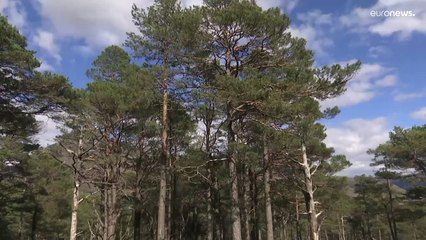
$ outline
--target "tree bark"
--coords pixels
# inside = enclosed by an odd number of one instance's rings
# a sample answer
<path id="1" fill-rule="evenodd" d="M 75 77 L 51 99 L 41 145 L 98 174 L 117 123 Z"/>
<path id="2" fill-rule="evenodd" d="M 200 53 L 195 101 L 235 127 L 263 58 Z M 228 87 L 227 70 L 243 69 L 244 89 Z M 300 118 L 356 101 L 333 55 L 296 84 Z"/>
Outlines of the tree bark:
<path id="1" fill-rule="evenodd" d="M 297 195 L 296 194 L 295 201 L 296 217 L 296 234 L 297 240 L 302 240 L 302 236 L 300 224 L 300 218 L 299 203 Z"/>
<path id="2" fill-rule="evenodd" d="M 169 155 L 168 142 L 169 129 L 168 108 L 169 95 L 168 94 L 168 78 L 169 76 L 168 61 L 165 57 L 164 64 L 163 80 L 162 85 L 163 89 L 162 112 L 162 149 L 160 163 L 160 185 L 158 205 L 158 210 L 157 233 L 157 240 L 168 240 L 166 237 L 166 218 L 167 196 L 167 167 Z"/>
<path id="3" fill-rule="evenodd" d="M 263 141 L 264 145 L 263 154 L 264 176 L 264 182 L 265 204 L 265 208 L 267 231 L 266 236 L 266 240 L 274 240 L 273 223 L 272 206 L 270 192 L 270 170 L 268 164 L 269 166 L 269 151 L 265 135 Z"/>
<path id="4" fill-rule="evenodd" d="M 249 170 L 247 166 L 245 166 L 244 169 L 244 174 L 242 178 L 243 180 L 243 185 L 244 207 L 243 211 L 244 215 L 244 239 L 246 240 L 250 240 L 250 222 L 251 224 L 250 217 L 250 187 Z"/>
<path id="5" fill-rule="evenodd" d="M 388 179 L 386 179 L 387 183 L 387 187 L 389 199 L 389 208 L 390 206 L 389 213 L 389 218 L 390 223 L 389 225 L 393 240 L 398 240 L 398 238 L 396 222 L 394 214 L 394 200 L 391 187 L 390 180 Z"/>
<path id="6" fill-rule="evenodd" d="M 207 222 L 207 240 L 213 240 L 214 232 L 213 209 L 212 205 L 213 199 L 213 191 L 211 186 L 209 186 L 207 194 Z M 208 177 L 210 181 L 212 179 L 212 175 L 210 166 L 208 166 Z"/>
<path id="7" fill-rule="evenodd" d="M 319 216 L 316 211 L 314 196 L 313 183 L 310 165 L 307 156 L 305 143 L 303 141 L 302 143 L 302 157 L 303 161 L 301 165 L 303 168 L 305 179 L 305 188 L 304 192 L 305 202 L 307 207 L 310 235 L 310 239 L 313 240 L 319 240 L 319 233 L 318 216 Z"/>
<path id="8" fill-rule="evenodd" d="M 116 184 L 112 184 L 112 186 L 108 186 L 105 192 L 105 203 L 106 205 L 104 206 L 105 210 L 104 221 L 104 229 L 103 236 L 104 240 L 114 240 L 116 239 L 116 235 L 118 223 L 118 221 L 120 217 L 120 211 L 117 207 L 118 205 L 117 200 L 118 202 L 118 196 L 117 192 L 118 190 Z"/>
<path id="9" fill-rule="evenodd" d="M 141 218 L 142 214 L 140 209 L 135 209 L 134 213 L 133 230 L 133 239 L 136 240 L 140 240 L 141 238 L 140 233 L 141 235 Z"/>
<path id="10" fill-rule="evenodd" d="M 232 202 L 231 209 L 232 224 L 233 234 L 233 240 L 242 240 L 241 231 L 241 222 L 239 204 L 240 206 L 238 192 L 237 171 L 235 164 L 235 160 L 232 156 L 229 162 L 229 167 L 231 182 L 231 204 Z"/>
<path id="11" fill-rule="evenodd" d="M 76 240 L 77 238 L 77 218 L 78 212 L 79 200 L 80 182 L 76 179 L 74 183 L 73 196 L 72 212 L 71 217 L 70 237 L 70 240 Z"/>
<path id="12" fill-rule="evenodd" d="M 36 235 L 38 219 L 38 206 L 35 206 L 34 210 L 33 208 L 32 221 L 31 228 L 31 232 L 30 237 L 31 235 L 31 240 L 36 240 Z"/>
<path id="13" fill-rule="evenodd" d="M 207 240 L 213 240 L 214 238 L 214 222 L 215 222 L 213 218 L 214 213 L 213 204 L 214 193 L 213 189 L 213 185 L 215 182 L 212 172 L 212 164 L 213 163 L 209 162 L 207 164 L 208 177 L 209 183 L 207 195 L 207 222 L 208 220 L 207 227 Z M 205 135 L 205 147 L 206 153 L 208 157 L 208 161 L 212 159 L 210 144 L 210 138 L 212 122 L 210 111 L 213 109 L 209 108 L 206 113 L 204 121 L 205 127 L 206 128 Z"/>
<path id="14" fill-rule="evenodd" d="M 83 130 L 85 129 L 81 125 L 80 130 L 78 145 L 77 154 L 73 153 L 72 160 L 73 158 L 73 163 L 72 165 L 74 177 L 74 178 L 73 201 L 71 219 L 70 234 L 70 240 L 75 240 L 77 239 L 77 235 L 78 213 L 78 209 L 80 201 L 80 176 L 79 178 L 81 163 L 82 165 L 82 157 L 81 152 L 83 148 Z"/>
<path id="15" fill-rule="evenodd" d="M 238 193 L 238 180 L 236 164 L 237 164 L 237 160 L 233 151 L 229 149 L 231 145 L 236 142 L 235 138 L 235 134 L 233 128 L 233 111 L 231 102 L 228 102 L 226 111 L 228 124 L 227 129 L 227 135 L 229 156 L 228 155 L 229 172 L 231 183 L 230 193 L 231 199 L 231 210 L 232 228 L 232 232 L 233 240 L 242 240 L 241 220 L 240 211 L 240 205 Z M 232 63 L 231 56 L 232 46 L 227 46 L 225 57 L 225 69 L 227 77 L 231 77 L 231 69 Z M 228 33 L 225 33 L 224 39 L 228 39 Z"/>
<path id="16" fill-rule="evenodd" d="M 142 175 L 141 171 L 142 165 L 142 160 L 143 159 L 139 158 L 136 163 L 135 169 L 136 175 L 136 181 L 135 194 L 134 198 L 136 201 L 134 204 L 134 208 L 135 208 L 134 212 L 133 227 L 133 239 L 136 240 L 140 240 L 141 236 L 141 220 L 142 216 L 141 203 L 141 193 Z"/>
<path id="17" fill-rule="evenodd" d="M 251 219 L 252 223 L 251 236 L 251 240 L 259 240 L 259 235 L 258 237 L 259 230 L 258 201 L 258 195 L 257 180 L 257 176 L 255 172 L 254 171 L 250 171 L 250 180 L 251 184 L 250 189 L 251 194 L 252 210 L 252 215 Z"/>

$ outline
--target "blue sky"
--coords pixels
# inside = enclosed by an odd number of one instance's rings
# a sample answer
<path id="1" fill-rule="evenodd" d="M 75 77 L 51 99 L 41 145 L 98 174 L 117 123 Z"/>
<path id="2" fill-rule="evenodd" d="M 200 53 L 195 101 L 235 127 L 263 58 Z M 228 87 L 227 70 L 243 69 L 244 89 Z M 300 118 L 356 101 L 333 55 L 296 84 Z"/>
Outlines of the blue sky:
<path id="1" fill-rule="evenodd" d="M 368 148 L 372 148 L 387 140 L 388 132 L 396 125 L 406 127 L 425 124 L 426 116 L 426 30 L 426 0 L 324 0 L 320 1 L 304 0 L 258 0 L 257 3 L 264 8 L 279 7 L 290 16 L 292 22 L 290 30 L 293 35 L 306 38 L 309 46 L 316 54 L 316 65 L 336 63 L 347 63 L 359 58 L 364 66 L 348 86 L 348 91 L 342 96 L 323 103 L 324 106 L 339 105 L 343 111 L 337 118 L 323 122 L 327 125 L 327 143 L 335 148 L 338 153 L 346 154 L 354 165 L 342 173 L 350 175 L 372 172 L 369 168 L 370 157 L 364 153 Z M 140 7 L 149 6 L 154 0 L 0 0 L 0 12 L 8 18 L 28 38 L 29 48 L 37 51 L 37 56 L 42 62 L 41 70 L 48 70 L 66 75 L 76 87 L 84 87 L 88 81 L 85 72 L 102 49 L 111 44 L 120 44 L 125 40 L 127 31 L 135 31 L 130 14 L 131 5 L 135 2 Z M 372 11 L 411 11 L 416 16 L 406 17 L 375 17 L 370 15 Z M 40 137 L 41 142 L 55 135 L 55 130 L 52 122 L 48 122 Z M 183 5 L 201 4 L 201 0 L 182 0 Z"/>

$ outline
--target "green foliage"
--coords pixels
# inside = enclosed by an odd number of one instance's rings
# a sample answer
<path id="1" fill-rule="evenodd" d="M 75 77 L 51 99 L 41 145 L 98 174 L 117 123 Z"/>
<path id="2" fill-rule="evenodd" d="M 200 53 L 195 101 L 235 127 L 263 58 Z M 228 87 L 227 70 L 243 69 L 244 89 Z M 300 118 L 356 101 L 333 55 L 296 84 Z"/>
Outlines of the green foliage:
<path id="1" fill-rule="evenodd" d="M 380 145 L 375 149 L 369 151 L 370 154 L 374 154 L 374 159 L 377 164 L 385 164 L 387 168 L 399 170 L 404 169 L 414 168 L 422 175 L 426 174 L 426 165 L 425 161 L 426 157 L 426 149 L 425 145 L 426 141 L 426 125 L 421 126 L 416 126 L 406 129 L 399 127 L 395 127 L 393 131 L 389 135 L 390 140 L 387 142 Z"/>
<path id="2" fill-rule="evenodd" d="M 0 37 L 0 83 L 1 87 L 0 104 L 0 134 L 27 136 L 33 134 L 37 131 L 36 124 L 33 114 L 56 110 L 64 103 L 69 96 L 70 86 L 67 80 L 63 77 L 55 74 L 45 73 L 35 73 L 35 68 L 39 66 L 39 62 L 34 56 L 35 52 L 27 49 L 27 43 L 25 37 L 21 35 L 17 29 L 9 24 L 7 20 L 4 16 L 0 16 L 0 32 L 2 33 Z"/>

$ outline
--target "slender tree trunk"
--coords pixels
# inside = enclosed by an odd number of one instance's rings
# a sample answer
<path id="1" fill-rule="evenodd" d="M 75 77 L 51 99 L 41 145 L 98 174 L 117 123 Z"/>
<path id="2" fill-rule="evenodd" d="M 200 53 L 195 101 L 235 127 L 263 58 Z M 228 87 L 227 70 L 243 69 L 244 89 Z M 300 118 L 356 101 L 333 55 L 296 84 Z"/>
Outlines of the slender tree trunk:
<path id="1" fill-rule="evenodd" d="M 412 222 L 413 234 L 413 240 L 417 240 L 417 230 L 415 229 L 417 229 L 415 224 L 416 223 Z"/>
<path id="2" fill-rule="evenodd" d="M 207 195 L 207 236 L 207 240 L 213 240 L 214 234 L 214 229 L 213 210 L 213 191 L 211 186 L 209 184 Z M 212 175 L 211 171 L 210 164 L 208 164 L 208 177 L 211 182 L 212 179 Z"/>
<path id="3" fill-rule="evenodd" d="M 300 216 L 299 203 L 297 195 L 296 196 L 295 201 L 296 217 L 296 232 L 297 240 L 302 240 L 302 234 L 300 224 Z"/>
<path id="4" fill-rule="evenodd" d="M 136 179 L 135 196 L 134 196 L 136 200 L 134 208 L 135 208 L 134 212 L 133 227 L 133 239 L 136 240 L 140 240 L 141 238 L 141 220 L 142 216 L 141 203 L 141 193 L 142 175 L 141 171 L 142 163 L 142 159 L 138 159 L 136 165 L 136 170 L 135 168 L 136 175 Z"/>
<path id="5" fill-rule="evenodd" d="M 393 240 L 398 240 L 398 238 L 396 222 L 394 214 L 394 200 L 392 192 L 390 180 L 389 179 L 385 179 L 387 180 L 387 187 L 389 199 L 390 209 L 390 224 L 392 236 Z"/>
<path id="6" fill-rule="evenodd" d="M 78 213 L 78 209 L 80 201 L 80 178 L 79 178 L 81 163 L 82 165 L 82 157 L 81 152 L 83 148 L 83 130 L 84 130 L 83 126 L 80 126 L 80 132 L 79 136 L 77 154 L 74 153 L 72 158 L 73 160 L 73 165 L 72 163 L 74 178 L 73 201 L 71 218 L 70 235 L 70 240 L 75 240 L 77 239 L 77 235 Z"/>
<path id="7" fill-rule="evenodd" d="M 244 239 L 246 240 L 250 240 L 250 222 L 251 224 L 250 215 L 250 182 L 249 177 L 250 179 L 248 166 L 244 166 L 244 176 L 242 177 L 243 181 L 243 185 L 244 207 L 243 211 L 244 215 L 244 227 L 245 225 L 244 232 Z"/>
<path id="8" fill-rule="evenodd" d="M 259 235 L 258 237 L 259 229 L 258 203 L 258 199 L 257 192 L 258 194 L 257 181 L 257 176 L 255 172 L 254 171 L 250 171 L 250 190 L 251 194 L 252 210 L 252 215 L 251 219 L 252 223 L 251 236 L 251 240 L 259 240 Z"/>
<path id="9" fill-rule="evenodd" d="M 212 181 L 213 183 L 211 187 L 212 187 L 212 197 L 213 195 L 212 202 L 213 213 L 212 217 L 214 218 L 214 240 L 221 240 L 225 239 L 224 234 L 225 236 L 225 221 L 223 221 L 224 215 L 222 212 L 221 201 L 221 195 L 219 189 L 219 185 L 218 180 L 213 174 L 212 176 Z"/>
<path id="10" fill-rule="evenodd" d="M 77 220 L 79 201 L 80 183 L 78 179 L 76 179 L 74 183 L 73 196 L 72 212 L 71 217 L 70 237 L 70 240 L 76 240 L 77 238 Z"/>
<path id="11" fill-rule="evenodd" d="M 236 160 L 235 155 L 232 150 L 228 150 L 231 151 L 228 158 L 229 164 L 229 172 L 231 183 L 230 193 L 231 197 L 231 210 L 232 228 L 232 232 L 233 240 L 242 240 L 241 222 L 240 209 L 240 203 L 238 193 L 238 178 L 237 173 Z M 235 143 L 235 136 L 233 130 L 233 123 L 231 114 L 231 106 L 228 106 L 228 146 L 231 146 L 231 144 Z"/>
<path id="12" fill-rule="evenodd" d="M 38 206 L 35 206 L 34 210 L 33 208 L 32 221 L 31 228 L 31 232 L 30 237 L 31 235 L 31 240 L 36 240 L 36 235 L 38 219 Z"/>
<path id="13" fill-rule="evenodd" d="M 214 196 L 213 191 L 213 187 L 214 181 L 212 171 L 212 163 L 208 162 L 207 165 L 208 177 L 209 183 L 207 195 L 207 219 L 208 223 L 207 224 L 207 240 L 213 240 L 214 236 L 214 219 L 213 214 L 214 216 L 213 201 Z M 211 126 L 212 121 L 210 116 L 210 112 L 211 108 L 209 108 L 206 113 L 204 121 L 206 130 L 205 133 L 205 143 L 206 153 L 208 157 L 208 161 L 210 161 L 212 158 L 210 146 L 210 142 Z"/>
<path id="14" fill-rule="evenodd" d="M 136 240 L 140 240 L 141 238 L 141 218 L 142 214 L 140 209 L 135 209 L 134 215 L 133 228 L 133 239 Z"/>
<path id="15" fill-rule="evenodd" d="M 167 172 L 167 188 L 166 209 L 166 239 L 168 239 L 172 240 L 173 238 L 173 228 L 172 230 L 173 224 L 173 217 L 172 219 L 173 213 L 173 208 L 172 199 L 174 199 L 175 177 L 172 168 L 172 158 L 169 152 L 169 157 L 167 167 L 168 165 Z"/>
<path id="16" fill-rule="evenodd" d="M 240 205 L 238 193 L 238 183 L 237 170 L 236 163 L 237 165 L 237 160 L 233 151 L 229 149 L 230 146 L 235 143 L 235 134 L 233 128 L 233 121 L 232 107 L 231 102 L 228 102 L 226 111 L 227 115 L 228 124 L 227 129 L 228 151 L 232 151 L 230 152 L 228 157 L 229 167 L 229 171 L 231 183 L 230 193 L 231 199 L 231 210 L 232 228 L 232 232 L 233 240 L 242 240 L 241 222 L 240 209 Z M 231 68 L 232 64 L 231 57 L 232 46 L 228 46 L 226 50 L 225 57 L 225 70 L 227 76 L 231 77 Z M 224 39 L 228 39 L 228 33 L 225 33 Z"/>
<path id="17" fill-rule="evenodd" d="M 231 209 L 232 224 L 233 234 L 233 240 L 242 240 L 241 232 L 241 228 L 240 207 L 238 192 L 237 170 L 235 164 L 235 160 L 232 156 L 229 162 L 229 167 L 231 182 L 231 204 L 232 202 Z"/>
<path id="18" fill-rule="evenodd" d="M 338 228 L 339 232 L 338 239 L 341 240 L 342 240 L 342 234 L 341 223 L 339 217 L 337 217 Z"/>
<path id="19" fill-rule="evenodd" d="M 344 216 L 341 217 L 341 222 L 342 236 L 342 240 L 346 240 L 345 226 L 344 221 Z"/>
<path id="20" fill-rule="evenodd" d="M 160 187 L 158 205 L 158 210 L 157 233 L 157 240 L 167 240 L 166 223 L 167 192 L 167 165 L 169 157 L 168 140 L 169 130 L 168 107 L 169 98 L 168 91 L 168 78 L 169 76 L 168 61 L 165 57 L 164 64 L 163 80 L 162 85 L 163 89 L 162 112 L 162 149 L 160 163 Z"/>
<path id="21" fill-rule="evenodd" d="M 274 240 L 273 223 L 272 206 L 270 192 L 270 178 L 269 157 L 269 152 L 268 145 L 266 140 L 266 136 L 265 135 L 263 141 L 264 145 L 263 154 L 264 176 L 264 184 L 265 202 L 266 226 L 267 224 L 266 240 Z"/>
<path id="22" fill-rule="evenodd" d="M 120 210 L 116 207 L 118 206 L 117 201 L 118 200 L 117 187 L 114 183 L 111 187 L 110 185 L 106 191 L 106 208 L 104 231 L 104 240 L 115 240 L 116 238 L 116 234 L 120 216 Z"/>
<path id="23" fill-rule="evenodd" d="M 303 163 L 301 164 L 303 168 L 305 179 L 305 189 L 304 193 L 305 201 L 307 206 L 310 235 L 310 239 L 313 240 L 319 240 L 319 234 L 318 215 L 316 212 L 316 208 L 314 198 L 313 182 L 312 178 L 310 165 L 308 161 L 306 150 L 306 147 L 304 142 L 302 142 L 302 155 Z"/>

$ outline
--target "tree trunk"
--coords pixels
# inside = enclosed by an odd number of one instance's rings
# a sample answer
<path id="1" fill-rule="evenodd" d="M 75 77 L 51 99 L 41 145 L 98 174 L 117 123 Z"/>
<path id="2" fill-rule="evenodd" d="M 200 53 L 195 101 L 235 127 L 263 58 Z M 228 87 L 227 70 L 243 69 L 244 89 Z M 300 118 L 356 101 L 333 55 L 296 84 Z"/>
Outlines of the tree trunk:
<path id="1" fill-rule="evenodd" d="M 103 236 L 104 236 L 104 240 L 114 240 L 116 239 L 116 235 L 119 217 L 120 217 L 120 210 L 116 207 L 118 206 L 117 202 L 118 198 L 117 191 L 117 186 L 113 183 L 112 186 L 108 186 L 106 192 L 106 196 L 105 194 L 106 199 L 104 227 L 104 231 Z"/>
<path id="2" fill-rule="evenodd" d="M 78 209 L 80 201 L 80 179 L 79 177 L 82 160 L 81 150 L 83 149 L 83 130 L 84 130 L 83 126 L 80 126 L 80 131 L 78 143 L 77 155 L 73 154 L 73 165 L 72 163 L 74 178 L 73 201 L 71 218 L 70 235 L 70 240 L 75 240 L 77 239 L 77 235 L 78 213 Z"/>
<path id="3" fill-rule="evenodd" d="M 263 141 L 264 145 L 263 154 L 264 176 L 264 184 L 265 202 L 266 224 L 267 225 L 266 240 L 274 240 L 273 223 L 272 206 L 270 192 L 270 170 L 268 164 L 269 166 L 269 151 L 268 146 L 266 141 L 266 137 L 265 135 Z"/>
<path id="4" fill-rule="evenodd" d="M 76 240 L 77 238 L 77 218 L 79 202 L 79 196 L 80 186 L 80 182 L 76 179 L 74 183 L 73 196 L 72 212 L 71 217 L 70 237 L 70 240 Z"/>
<path id="5" fill-rule="evenodd" d="M 207 198 L 207 240 L 213 240 L 214 233 L 213 207 L 213 191 L 211 186 L 208 187 Z M 208 176 L 209 180 L 212 180 L 212 175 L 211 171 L 210 164 L 208 164 Z"/>
<path id="6" fill-rule="evenodd" d="M 390 181 L 391 180 L 387 179 L 387 187 L 389 199 L 390 209 L 390 228 L 393 240 L 398 240 L 398 238 L 396 222 L 394 214 L 394 206 L 393 204 L 394 200 L 391 187 Z"/>
<path id="7" fill-rule="evenodd" d="M 163 89 L 162 112 L 162 149 L 160 163 L 160 184 L 158 206 L 157 236 L 157 240 L 168 240 L 166 234 L 166 218 L 167 196 L 167 167 L 169 155 L 168 142 L 169 127 L 168 110 L 168 78 L 169 76 L 168 61 L 165 57 L 164 64 L 163 80 L 162 85 Z"/>
<path id="8" fill-rule="evenodd" d="M 209 187 L 208 185 L 207 200 L 207 222 L 208 220 L 207 227 L 207 240 L 213 240 L 214 238 L 214 219 L 213 214 L 214 216 L 213 201 L 214 195 L 213 188 L 214 180 L 212 172 L 212 162 L 208 162 L 207 165 L 208 177 L 209 183 L 208 181 Z M 212 122 L 212 119 L 210 115 L 211 108 L 209 108 L 206 113 L 204 121 L 206 130 L 205 133 L 205 147 L 206 153 L 208 157 L 208 161 L 212 160 L 211 150 L 210 147 L 210 138 Z"/>
<path id="9" fill-rule="evenodd" d="M 231 199 L 231 210 L 232 228 L 232 232 L 233 240 L 242 240 L 241 222 L 240 209 L 240 205 L 238 193 L 238 183 L 237 170 L 236 163 L 237 165 L 237 160 L 233 151 L 229 149 L 231 145 L 235 143 L 235 134 L 233 128 L 233 117 L 232 111 L 233 111 L 231 102 L 228 102 L 226 111 L 228 124 L 227 129 L 227 138 L 228 142 L 227 144 L 229 153 L 228 160 L 229 168 L 229 172 L 231 183 L 230 193 Z M 228 46 L 226 50 L 225 57 L 225 70 L 227 76 L 231 77 L 231 69 L 232 65 L 231 56 L 232 46 Z M 224 36 L 225 40 L 228 36 Z"/>
<path id="10" fill-rule="evenodd" d="M 33 211 L 32 217 L 31 232 L 30 237 L 31 235 L 31 240 L 36 240 L 37 223 L 38 217 L 38 206 L 35 206 L 34 210 Z"/>
<path id="11" fill-rule="evenodd" d="M 258 199 L 257 192 L 258 194 L 257 181 L 257 176 L 255 172 L 251 171 L 250 172 L 250 179 L 251 185 L 250 190 L 251 194 L 252 210 L 252 215 L 251 219 L 252 223 L 251 236 L 251 240 L 259 240 L 259 235 L 258 237 L 259 229 L 258 203 Z"/>
<path id="12" fill-rule="evenodd" d="M 238 191 L 237 170 L 235 164 L 235 160 L 232 156 L 229 162 L 229 167 L 231 182 L 231 212 L 232 222 L 233 240 L 242 240 L 241 231 L 241 222 L 239 204 L 240 206 L 239 200 Z"/>
<path id="13" fill-rule="evenodd" d="M 246 240 L 250 240 L 250 222 L 251 224 L 250 217 L 250 189 L 249 170 L 247 166 L 245 166 L 244 169 L 244 176 L 242 177 L 243 181 L 243 185 L 244 207 L 243 211 L 244 215 L 244 239 Z"/>
<path id="14" fill-rule="evenodd" d="M 229 167 L 229 172 L 231 183 L 230 193 L 231 197 L 231 210 L 232 228 L 232 232 L 233 240 L 242 240 L 241 222 L 240 209 L 240 205 L 238 191 L 238 180 L 236 162 L 235 153 L 234 155 L 233 150 L 229 150 L 230 152 L 228 157 Z M 228 121 L 228 148 L 235 142 L 235 136 L 233 130 L 233 123 L 231 113 L 231 107 L 229 102 L 228 104 L 228 117 L 227 115 Z"/>
<path id="15" fill-rule="evenodd" d="M 299 203 L 297 195 L 296 196 L 295 201 L 296 217 L 296 232 L 297 240 L 302 240 L 302 234 L 300 224 L 300 216 Z"/>
<path id="16" fill-rule="evenodd" d="M 303 162 L 301 165 L 303 168 L 305 179 L 305 189 L 304 193 L 305 201 L 307 207 L 310 235 L 310 239 L 313 240 L 319 240 L 319 234 L 318 215 L 316 212 L 316 208 L 314 198 L 313 182 L 312 178 L 310 165 L 308 161 L 306 150 L 306 147 L 304 142 L 302 142 L 302 156 Z"/>
<path id="17" fill-rule="evenodd" d="M 344 221 L 344 216 L 342 216 L 341 219 L 341 224 L 342 236 L 342 240 L 346 240 L 345 226 Z"/>
<path id="18" fill-rule="evenodd" d="M 213 199 L 214 215 L 216 228 L 215 233 L 215 239 L 218 240 L 224 240 L 225 238 L 225 221 L 223 221 L 223 217 L 221 203 L 221 195 L 219 191 L 219 185 L 218 180 L 216 177 L 212 176 L 214 180 L 212 181 L 214 182 L 213 187 Z"/>
<path id="19" fill-rule="evenodd" d="M 136 164 L 135 168 L 136 176 L 136 181 L 135 194 L 134 198 L 136 202 L 134 204 L 134 208 L 135 208 L 134 212 L 133 227 L 133 239 L 136 240 L 140 240 L 141 238 L 141 221 L 142 215 L 141 204 L 141 193 L 142 175 L 141 171 L 142 165 L 142 159 L 138 158 Z"/>
<path id="20" fill-rule="evenodd" d="M 134 213 L 133 230 L 133 240 L 140 240 L 141 238 L 141 218 L 142 214 L 140 209 L 135 209 Z"/>

